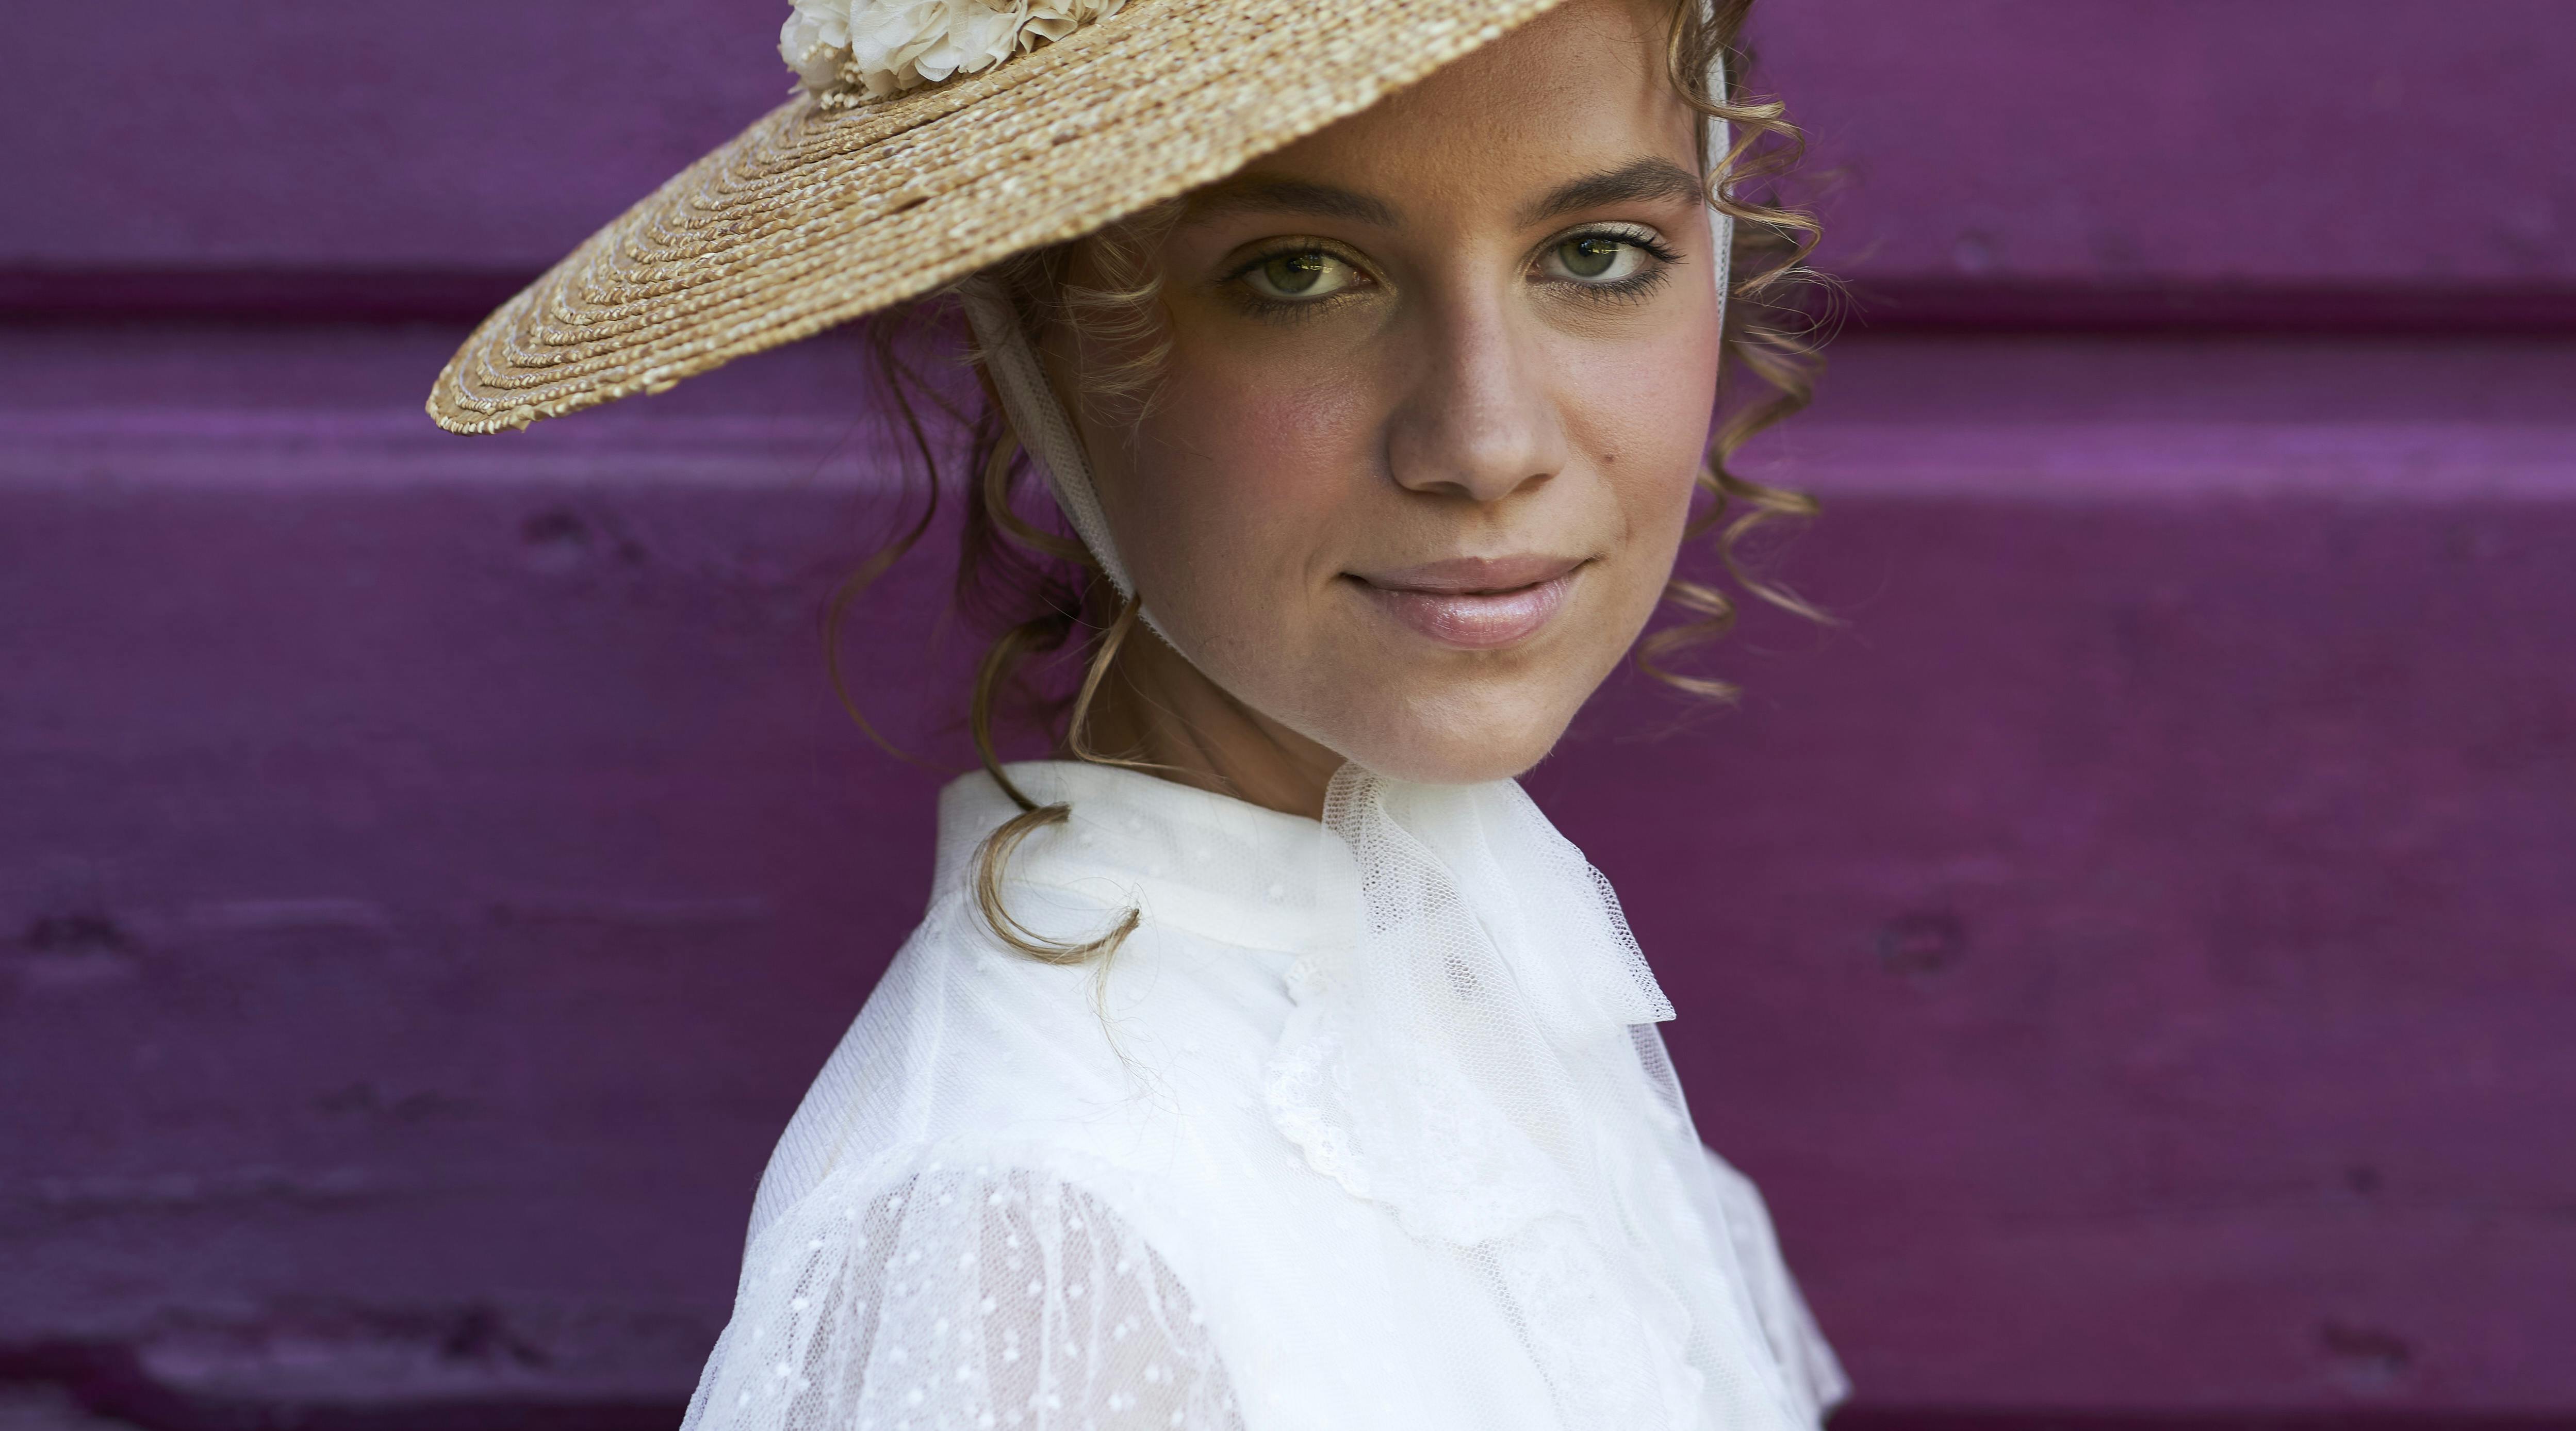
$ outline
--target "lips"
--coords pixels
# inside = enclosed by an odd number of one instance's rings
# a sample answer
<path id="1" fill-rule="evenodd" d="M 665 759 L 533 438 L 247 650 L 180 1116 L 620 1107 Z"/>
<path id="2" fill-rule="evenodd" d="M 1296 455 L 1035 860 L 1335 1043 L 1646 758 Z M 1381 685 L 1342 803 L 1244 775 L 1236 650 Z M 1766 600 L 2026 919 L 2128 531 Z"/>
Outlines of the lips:
<path id="1" fill-rule="evenodd" d="M 1351 574 L 1368 597 L 1399 623 L 1432 640 L 1457 649 L 1484 650 L 1511 646 L 1541 631 L 1563 605 L 1584 559 L 1535 555 L 1494 558 L 1459 558 L 1386 571 Z"/>

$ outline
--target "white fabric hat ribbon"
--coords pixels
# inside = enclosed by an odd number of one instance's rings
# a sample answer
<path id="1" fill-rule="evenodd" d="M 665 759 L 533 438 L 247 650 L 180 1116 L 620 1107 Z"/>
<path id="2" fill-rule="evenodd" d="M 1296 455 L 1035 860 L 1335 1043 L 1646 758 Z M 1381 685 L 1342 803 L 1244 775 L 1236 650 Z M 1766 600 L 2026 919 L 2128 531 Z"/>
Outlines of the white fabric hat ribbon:
<path id="1" fill-rule="evenodd" d="M 1001 400 L 1007 421 L 1046 480 L 1057 504 L 1123 600 L 1134 594 L 1134 584 L 1120 557 L 1101 508 L 1086 449 L 1068 411 L 1052 389 L 1030 333 L 1001 282 L 980 275 L 959 285 L 958 290 L 987 374 Z"/>

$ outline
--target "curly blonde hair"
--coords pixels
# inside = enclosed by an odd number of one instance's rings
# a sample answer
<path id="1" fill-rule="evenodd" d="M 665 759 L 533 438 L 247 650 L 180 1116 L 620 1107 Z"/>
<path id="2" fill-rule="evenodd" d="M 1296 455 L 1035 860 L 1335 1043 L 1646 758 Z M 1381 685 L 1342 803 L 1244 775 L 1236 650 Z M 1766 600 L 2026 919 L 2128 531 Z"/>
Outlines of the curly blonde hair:
<path id="1" fill-rule="evenodd" d="M 865 335 L 882 398 L 925 482 L 918 517 L 837 587 L 825 605 L 824 638 L 833 682 L 850 714 L 873 739 L 886 743 L 847 693 L 837 635 L 863 592 L 926 534 L 938 513 L 944 468 L 967 474 L 954 598 L 961 615 L 991 634 L 973 684 L 966 721 L 982 767 L 1021 809 L 983 844 L 976 883 L 977 904 L 996 937 L 1030 958 L 1075 965 L 1105 958 L 1138 924 L 1135 910 L 1094 940 L 1052 941 L 1016 921 L 1002 904 L 1003 867 L 1029 835 L 1069 818 L 1069 806 L 1035 802 L 1004 773 L 995 731 L 1015 719 L 1045 733 L 1072 758 L 1101 763 L 1137 763 L 1091 745 L 1089 712 L 1139 620 L 1136 599 L 1120 600 L 1089 552 L 1052 519 L 1042 483 L 990 392 L 962 408 L 943 384 L 913 361 L 925 331 L 955 332 L 956 314 L 936 300 L 869 321 Z M 1728 464 L 1745 442 L 1808 405 L 1821 368 L 1808 301 L 1819 279 L 1806 262 L 1821 231 L 1811 214 L 1780 201 L 1776 182 L 1801 159 L 1804 140 L 1776 99 L 1746 97 L 1740 85 L 1752 62 L 1742 34 L 1754 0 L 1673 0 L 1666 50 L 1672 84 L 1697 113 L 1725 123 L 1733 141 L 1725 154 L 1702 154 L 1710 205 L 1735 219 L 1718 398 L 1722 406 L 1696 482 L 1709 501 L 1685 528 L 1688 539 L 1709 539 L 1731 581 L 1756 599 L 1820 623 L 1832 618 L 1749 562 L 1743 542 L 1765 524 L 1817 516 L 1811 497 L 1741 477 Z M 1080 398 L 1097 418 L 1132 421 L 1144 414 L 1169 347 L 1154 256 L 1185 202 L 1171 199 L 1096 234 L 1011 259 L 993 272 L 1031 324 L 1068 323 L 1130 355 L 1111 369 L 1084 372 Z M 1674 574 L 1663 596 L 1685 619 L 1642 636 L 1631 655 L 1642 673 L 1695 697 L 1727 703 L 1739 695 L 1731 682 L 1672 668 L 1674 656 L 1727 635 L 1738 617 L 1737 601 L 1718 585 Z M 938 425 L 964 435 L 964 463 L 944 462 Z M 1721 56 L 1730 93 L 1711 90 Z"/>

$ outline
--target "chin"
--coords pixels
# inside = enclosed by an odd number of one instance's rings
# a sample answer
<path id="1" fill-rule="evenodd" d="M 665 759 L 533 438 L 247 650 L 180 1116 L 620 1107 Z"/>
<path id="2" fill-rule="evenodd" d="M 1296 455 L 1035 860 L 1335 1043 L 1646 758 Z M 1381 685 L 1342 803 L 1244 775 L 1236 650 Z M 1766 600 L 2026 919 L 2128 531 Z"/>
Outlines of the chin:
<path id="1" fill-rule="evenodd" d="M 1540 762 L 1561 738 L 1574 712 L 1541 697 L 1509 689 L 1474 699 L 1447 698 L 1410 703 L 1387 713 L 1386 718 L 1344 739 L 1327 742 L 1349 759 L 1390 778 L 1424 784 L 1471 784 L 1516 777 Z"/>

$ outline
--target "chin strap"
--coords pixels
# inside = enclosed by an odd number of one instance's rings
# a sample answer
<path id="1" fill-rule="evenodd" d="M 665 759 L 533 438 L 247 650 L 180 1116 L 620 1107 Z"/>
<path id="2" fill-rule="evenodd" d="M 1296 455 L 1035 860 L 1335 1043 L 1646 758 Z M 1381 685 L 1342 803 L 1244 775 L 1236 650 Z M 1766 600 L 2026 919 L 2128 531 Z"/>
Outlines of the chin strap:
<path id="1" fill-rule="evenodd" d="M 1709 210 L 1712 245 L 1711 264 L 1715 289 L 1717 326 L 1722 334 L 1730 287 L 1734 221 L 1731 215 L 1712 205 Z M 1703 145 L 1711 166 L 1715 166 L 1726 157 L 1732 136 L 1724 120 L 1711 117 L 1703 120 Z M 1722 103 L 1727 97 L 1727 78 L 1722 57 L 1712 64 L 1711 93 Z M 1722 174 L 1716 182 L 1722 185 L 1724 181 Z"/>
<path id="2" fill-rule="evenodd" d="M 978 275 L 960 284 L 958 291 L 987 374 L 1000 397 L 1004 415 L 1045 478 L 1058 505 L 1123 601 L 1134 594 L 1134 585 L 1120 557 L 1099 504 L 1090 464 L 1078 430 L 1050 384 L 1030 333 L 1002 282 L 988 275 Z"/>

